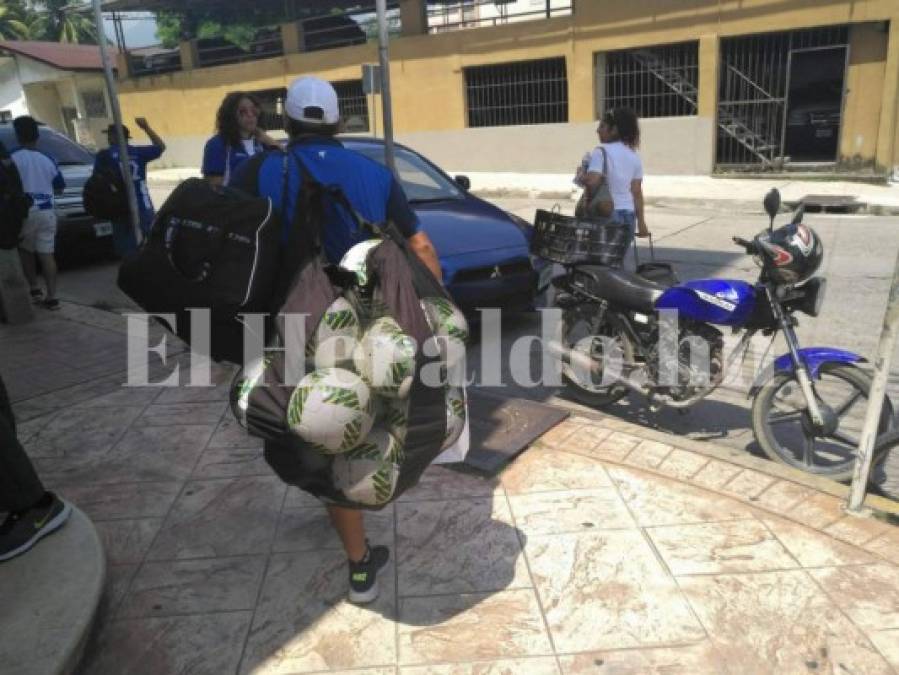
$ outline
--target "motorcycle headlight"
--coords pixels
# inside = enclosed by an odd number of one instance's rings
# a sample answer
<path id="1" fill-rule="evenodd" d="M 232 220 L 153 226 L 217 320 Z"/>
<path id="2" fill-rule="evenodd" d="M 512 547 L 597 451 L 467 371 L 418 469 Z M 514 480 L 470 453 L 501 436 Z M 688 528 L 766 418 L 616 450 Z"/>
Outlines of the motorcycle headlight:
<path id="1" fill-rule="evenodd" d="M 802 286 L 804 294 L 802 298 L 796 303 L 795 308 L 800 311 L 812 317 L 817 317 L 820 313 L 826 293 L 826 280 L 822 278 L 817 277 L 811 279 Z"/>

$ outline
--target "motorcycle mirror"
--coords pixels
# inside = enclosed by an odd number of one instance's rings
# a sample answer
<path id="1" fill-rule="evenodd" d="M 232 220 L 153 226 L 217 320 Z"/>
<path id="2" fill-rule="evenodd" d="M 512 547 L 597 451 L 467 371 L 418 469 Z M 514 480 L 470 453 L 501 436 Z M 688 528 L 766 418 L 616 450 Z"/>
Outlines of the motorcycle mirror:
<path id="1" fill-rule="evenodd" d="M 770 218 L 769 230 L 773 230 L 773 226 L 774 220 L 780 209 L 781 205 L 781 196 L 779 192 L 776 188 L 772 188 L 767 194 L 764 199 L 764 207 L 766 212 Z"/>
<path id="2" fill-rule="evenodd" d="M 797 209 L 794 214 L 791 224 L 796 225 L 802 223 L 804 215 L 805 207 L 805 203 L 801 203 Z"/>

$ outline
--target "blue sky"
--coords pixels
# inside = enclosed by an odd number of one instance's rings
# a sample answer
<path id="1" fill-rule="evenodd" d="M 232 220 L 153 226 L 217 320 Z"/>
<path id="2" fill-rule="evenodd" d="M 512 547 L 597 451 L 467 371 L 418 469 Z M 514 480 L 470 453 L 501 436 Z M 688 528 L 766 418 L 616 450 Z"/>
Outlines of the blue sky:
<path id="1" fill-rule="evenodd" d="M 155 33 L 156 26 L 155 21 L 151 15 L 144 13 L 135 13 L 127 16 L 133 17 L 138 20 L 127 20 L 123 21 L 123 25 L 125 33 L 125 40 L 128 48 L 135 48 L 153 45 L 158 43 Z M 107 35 L 111 40 L 115 41 L 115 34 L 112 22 L 111 20 L 105 20 L 105 31 Z"/>

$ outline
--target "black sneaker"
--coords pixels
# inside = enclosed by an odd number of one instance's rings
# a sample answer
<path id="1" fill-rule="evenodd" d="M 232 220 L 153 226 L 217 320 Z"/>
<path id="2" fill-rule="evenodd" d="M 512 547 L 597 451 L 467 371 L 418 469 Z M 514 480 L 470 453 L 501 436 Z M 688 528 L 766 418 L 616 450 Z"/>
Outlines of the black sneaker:
<path id="1" fill-rule="evenodd" d="M 32 288 L 30 291 L 30 295 L 31 299 L 34 304 L 39 304 L 43 301 L 44 297 L 44 291 L 39 288 Z"/>
<path id="2" fill-rule="evenodd" d="M 349 560 L 349 601 L 355 604 L 365 604 L 370 603 L 377 599 L 379 592 L 377 580 L 377 574 L 380 569 L 385 566 L 390 557 L 389 548 L 385 546 L 369 547 L 365 557 L 361 562 L 355 563 Z"/>
<path id="3" fill-rule="evenodd" d="M 62 500 L 54 494 L 48 493 L 50 497 L 49 505 L 42 506 L 38 505 L 22 513 L 10 513 L 0 527 L 0 562 L 5 561 L 24 553 L 33 547 L 39 540 L 60 528 L 67 520 L 71 514 L 72 508 L 70 504 Z"/>
<path id="4" fill-rule="evenodd" d="M 40 303 L 40 306 L 48 310 L 54 311 L 60 309 L 60 303 L 58 299 L 52 298 L 48 298 Z"/>

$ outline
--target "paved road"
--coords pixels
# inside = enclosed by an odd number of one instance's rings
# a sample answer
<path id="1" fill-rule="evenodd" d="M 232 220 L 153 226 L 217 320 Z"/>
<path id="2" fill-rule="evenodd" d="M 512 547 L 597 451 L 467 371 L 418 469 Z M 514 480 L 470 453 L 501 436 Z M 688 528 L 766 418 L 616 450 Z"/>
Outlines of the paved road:
<path id="1" fill-rule="evenodd" d="M 827 296 L 822 314 L 817 320 L 800 315 L 799 335 L 803 345 L 838 346 L 872 357 L 877 345 L 893 267 L 899 245 L 899 217 L 809 215 L 805 219 L 823 238 L 826 254 L 821 272 L 828 280 Z M 685 210 L 655 208 L 648 211 L 648 222 L 655 235 L 657 257 L 675 263 L 681 278 L 726 277 L 755 281 L 758 272 L 754 262 L 731 243 L 731 236 L 738 235 L 749 238 L 767 225 L 767 219 L 760 213 L 723 214 L 719 211 Z M 698 439 L 712 440 L 752 452 L 756 451 L 749 424 L 749 407 L 745 385 L 727 386 L 683 416 L 672 409 L 651 414 L 639 400 L 631 399 L 613 407 L 610 412 L 628 420 Z M 101 262 L 64 271 L 61 282 L 61 297 L 84 304 L 108 308 L 128 307 L 128 299 L 114 287 L 116 265 Z M 502 392 L 577 409 L 577 405 L 560 397 L 556 388 L 517 386 L 511 378 L 507 361 L 512 346 L 519 337 L 539 334 L 539 318 L 534 313 L 505 317 L 500 353 L 504 355 L 504 381 L 508 383 Z M 536 208 L 551 208 L 553 201 L 525 199 L 497 199 L 500 206 L 530 220 Z M 480 372 L 484 354 L 496 354 L 496 340 L 489 339 L 476 345 L 468 358 L 472 372 Z M 896 373 L 890 390 L 899 406 L 899 352 L 894 359 Z M 542 357 L 539 343 L 530 347 L 532 361 L 537 365 Z M 776 341 L 769 354 L 780 354 L 786 350 L 781 340 Z M 761 355 L 767 347 L 767 341 L 759 337 L 754 349 Z M 153 196 L 157 204 L 162 203 L 166 192 L 156 189 Z M 570 210 L 573 204 L 562 203 L 563 210 Z M 492 364 L 496 357 L 487 357 Z"/>

